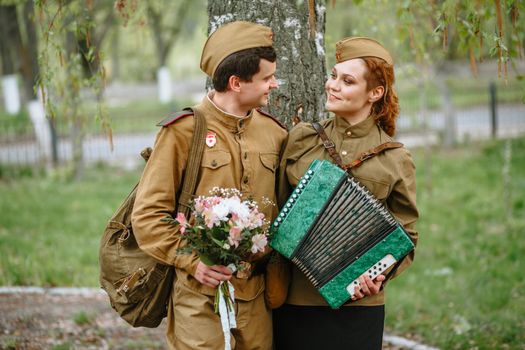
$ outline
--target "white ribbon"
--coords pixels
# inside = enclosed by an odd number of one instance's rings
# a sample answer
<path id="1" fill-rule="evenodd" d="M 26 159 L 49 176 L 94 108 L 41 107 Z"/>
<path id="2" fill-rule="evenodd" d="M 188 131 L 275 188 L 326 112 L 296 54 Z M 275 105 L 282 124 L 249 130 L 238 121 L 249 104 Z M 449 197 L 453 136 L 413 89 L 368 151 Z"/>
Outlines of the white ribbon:
<path id="1" fill-rule="evenodd" d="M 234 288 L 232 284 L 228 281 L 221 281 L 218 287 L 219 289 L 219 313 L 221 321 L 222 328 L 224 335 L 225 346 L 224 349 L 227 350 L 231 350 L 231 338 L 230 329 L 237 328 L 234 307 Z M 227 282 L 227 285 L 231 299 L 231 307 L 228 309 L 226 298 L 228 297 L 223 294 L 222 285 Z"/>

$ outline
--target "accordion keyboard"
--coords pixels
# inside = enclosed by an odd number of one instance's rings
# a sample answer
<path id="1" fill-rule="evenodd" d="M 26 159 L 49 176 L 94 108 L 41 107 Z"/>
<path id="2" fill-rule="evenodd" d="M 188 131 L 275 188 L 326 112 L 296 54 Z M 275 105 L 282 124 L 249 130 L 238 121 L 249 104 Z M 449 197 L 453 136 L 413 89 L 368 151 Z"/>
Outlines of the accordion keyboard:
<path id="1" fill-rule="evenodd" d="M 372 280 L 396 263 L 396 260 L 393 255 L 388 254 L 380 260 L 375 264 L 368 269 L 363 275 L 367 275 Z M 359 287 L 359 278 L 357 278 L 349 284 L 346 288 L 351 298 L 354 296 L 356 286 Z"/>

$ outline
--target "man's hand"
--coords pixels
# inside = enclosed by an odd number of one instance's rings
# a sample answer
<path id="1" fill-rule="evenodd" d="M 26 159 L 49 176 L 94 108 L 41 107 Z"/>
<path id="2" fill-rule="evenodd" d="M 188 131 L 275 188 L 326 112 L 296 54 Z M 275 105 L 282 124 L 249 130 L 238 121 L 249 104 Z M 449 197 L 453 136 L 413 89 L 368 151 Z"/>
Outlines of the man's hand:
<path id="1" fill-rule="evenodd" d="M 200 261 L 199 260 L 195 273 L 195 278 L 201 283 L 210 287 L 215 288 L 222 281 L 230 280 L 232 276 L 232 271 L 228 267 L 221 265 L 217 265 L 209 266 Z"/>
<path id="2" fill-rule="evenodd" d="M 375 295 L 379 293 L 382 283 L 385 279 L 385 276 L 380 274 L 373 281 L 365 274 L 359 277 L 359 286 L 356 285 L 354 295 L 351 300 L 358 300 L 363 298 L 366 296 Z"/>

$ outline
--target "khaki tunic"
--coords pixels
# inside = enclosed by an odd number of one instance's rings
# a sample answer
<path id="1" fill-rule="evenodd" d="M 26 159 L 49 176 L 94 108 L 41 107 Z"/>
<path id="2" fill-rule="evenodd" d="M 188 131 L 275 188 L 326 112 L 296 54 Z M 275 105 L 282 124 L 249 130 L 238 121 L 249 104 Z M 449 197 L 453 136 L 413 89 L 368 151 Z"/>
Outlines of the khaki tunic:
<path id="1" fill-rule="evenodd" d="M 213 132 L 216 136 L 216 144 L 211 147 L 205 146 L 195 194 L 207 196 L 213 187 L 238 188 L 246 198 L 251 197 L 259 203 L 259 209 L 272 221 L 279 209 L 275 206 L 264 206 L 262 202 L 263 196 L 276 203 L 276 185 L 280 155 L 287 137 L 287 131 L 273 119 L 253 109 L 247 117 L 240 118 L 222 111 L 206 96 L 200 104 L 196 106 L 206 118 L 208 132 Z M 194 117 L 182 117 L 170 125 L 161 129 L 157 136 L 154 149 L 141 177 L 132 216 L 132 222 L 137 242 L 142 249 L 159 260 L 176 268 L 177 280 L 176 284 L 182 284 L 187 290 L 208 296 L 214 296 L 215 289 L 202 284 L 195 279 L 194 275 L 199 259 L 195 254 L 189 255 L 177 254 L 177 250 L 183 243 L 176 227 L 160 221 L 164 217 L 173 213 L 177 204 L 176 192 L 182 186 L 194 125 Z M 231 281 L 234 286 L 236 300 L 247 301 L 258 299 L 264 289 L 264 275 L 257 275 L 246 279 L 239 279 L 234 276 Z M 168 323 L 173 325 L 173 310 L 169 310 Z"/>
<path id="2" fill-rule="evenodd" d="M 390 149 L 377 156 L 367 160 L 359 167 L 352 170 L 352 174 L 378 198 L 401 223 L 410 236 L 413 242 L 417 243 L 418 234 L 415 230 L 415 223 L 418 217 L 418 211 L 416 207 L 416 190 L 415 167 L 409 152 L 404 148 Z M 281 162 L 281 169 L 286 175 L 281 177 L 281 188 L 288 188 L 280 192 L 279 202 L 282 203 L 290 189 L 296 186 L 300 178 L 314 159 L 332 160 L 322 143 L 317 133 L 309 123 L 299 123 L 290 133 L 288 143 Z M 342 118 L 334 117 L 321 122 L 329 138 L 335 143 L 336 149 L 341 157 L 344 165 L 349 163 L 357 158 L 362 153 L 384 142 L 393 141 L 381 128 L 376 125 L 372 117 L 352 126 Z M 292 278 L 287 299 L 287 304 L 300 305 L 328 305 L 307 279 L 304 274 L 294 267 L 292 273 Z M 366 297 L 349 305 L 384 305 L 384 290 L 377 295 Z M 413 251 L 398 269 L 396 276 L 412 262 L 414 255 Z"/>

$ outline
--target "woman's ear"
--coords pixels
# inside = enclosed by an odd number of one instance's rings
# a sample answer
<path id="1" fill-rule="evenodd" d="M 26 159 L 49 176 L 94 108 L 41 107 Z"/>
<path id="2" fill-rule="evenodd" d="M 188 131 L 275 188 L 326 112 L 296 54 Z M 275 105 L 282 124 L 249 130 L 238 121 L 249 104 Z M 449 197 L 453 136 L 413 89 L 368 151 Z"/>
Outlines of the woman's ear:
<path id="1" fill-rule="evenodd" d="M 238 76 L 232 75 L 231 75 L 228 80 L 228 85 L 230 90 L 232 91 L 239 92 L 241 84 L 240 83 L 240 79 Z"/>
<path id="2" fill-rule="evenodd" d="M 382 98 L 385 91 L 384 87 L 382 86 L 377 86 L 369 91 L 369 102 L 373 103 L 381 99 Z"/>

